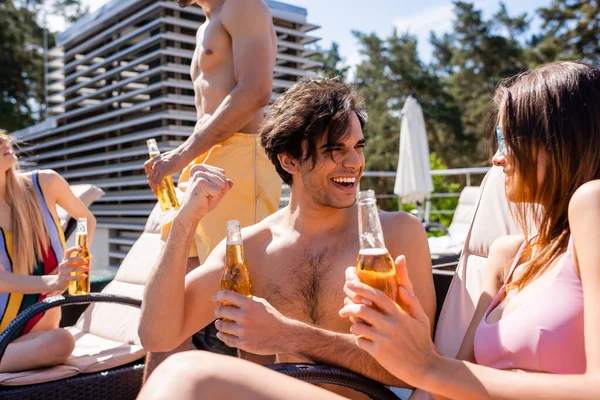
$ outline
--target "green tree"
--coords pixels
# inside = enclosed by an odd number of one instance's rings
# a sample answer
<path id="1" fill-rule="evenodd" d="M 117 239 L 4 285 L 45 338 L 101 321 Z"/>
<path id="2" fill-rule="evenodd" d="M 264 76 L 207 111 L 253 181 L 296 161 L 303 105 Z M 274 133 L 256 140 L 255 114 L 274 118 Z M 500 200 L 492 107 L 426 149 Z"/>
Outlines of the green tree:
<path id="1" fill-rule="evenodd" d="M 438 153 L 447 165 L 451 165 L 458 149 L 454 144 L 461 141 L 462 122 L 458 108 L 454 99 L 447 90 L 445 82 L 429 66 L 424 64 L 417 54 L 417 39 L 408 33 L 400 34 L 396 30 L 388 38 L 382 39 L 373 34 L 353 32 L 359 43 L 363 60 L 356 68 L 355 83 L 365 98 L 369 114 L 369 122 L 365 133 L 370 140 L 367 149 L 367 169 L 389 170 L 396 168 L 400 128 L 401 110 L 407 97 L 412 94 L 416 95 L 422 107 L 427 128 L 430 148 Z"/>
<path id="2" fill-rule="evenodd" d="M 72 23 L 76 21 L 83 16 L 87 15 L 89 12 L 89 6 L 82 4 L 81 0 L 54 0 L 51 6 L 52 8 L 52 13 L 56 15 L 61 15 L 67 22 Z"/>
<path id="3" fill-rule="evenodd" d="M 78 10 L 82 11 L 81 0 L 56 0 L 52 1 L 34 0 L 2 0 L 0 4 L 0 68 L 0 128 L 12 131 L 29 126 L 43 119 L 44 87 L 44 68 L 43 55 L 44 33 L 44 13 L 51 12 L 56 12 L 60 15 L 81 15 Z M 48 47 L 54 47 L 54 32 L 48 32 Z"/>
<path id="4" fill-rule="evenodd" d="M 502 79 L 517 74 L 527 68 L 526 56 L 520 41 L 530 25 L 526 14 L 510 18 L 505 6 L 501 5 L 500 9 L 490 21 L 483 18 L 481 10 L 476 9 L 472 3 L 457 1 L 455 5 L 455 17 L 452 31 L 438 38 L 435 34 L 431 34 L 431 42 L 434 47 L 434 59 L 432 66 L 438 75 L 445 80 L 449 95 L 454 98 L 462 116 L 463 134 L 455 136 L 461 140 L 458 144 L 462 149 L 453 166 L 461 165 L 468 166 L 478 163 L 487 163 L 489 158 L 487 142 L 484 138 L 488 133 L 488 115 L 493 104 L 492 99 L 496 85 Z"/>
<path id="5" fill-rule="evenodd" d="M 0 5 L 0 42 L 2 46 L 0 53 L 0 126 L 10 131 L 30 125 L 39 119 L 39 111 L 35 106 L 40 104 L 43 96 L 43 58 L 42 54 L 43 32 L 37 21 L 37 8 L 40 4 L 19 4 L 10 0 Z"/>
<path id="6" fill-rule="evenodd" d="M 344 82 L 347 78 L 348 72 L 350 67 L 346 65 L 339 52 L 339 46 L 337 42 L 332 42 L 331 49 L 325 50 L 318 46 L 316 46 L 317 53 L 310 58 L 313 60 L 322 63 L 320 70 L 323 75 L 327 77 L 340 77 Z"/>
<path id="7" fill-rule="evenodd" d="M 444 82 L 427 66 L 420 59 L 417 52 L 417 41 L 415 37 L 407 33 L 400 34 L 395 30 L 387 39 L 381 39 L 377 35 L 354 32 L 359 44 L 363 61 L 357 66 L 354 83 L 365 99 L 370 119 L 364 132 L 369 144 L 365 150 L 367 170 L 395 171 L 397 167 L 399 141 L 402 109 L 407 98 L 410 94 L 417 96 L 422 107 L 427 127 L 430 148 L 440 153 L 445 160 L 450 160 L 453 156 L 451 143 L 458 142 L 455 138 L 461 131 L 461 123 L 460 115 L 453 99 L 444 88 Z M 394 180 L 385 178 L 365 180 L 365 184 L 380 193 L 390 193 L 393 188 Z M 398 205 L 395 200 L 381 201 L 382 208 L 394 208 Z"/>
<path id="8" fill-rule="evenodd" d="M 540 8 L 536 11 L 542 20 L 541 31 L 533 36 L 530 43 L 533 50 L 529 53 L 532 65 L 540 64 L 557 60 L 572 59 L 580 59 L 595 65 L 600 64 L 600 5 L 598 0 L 553 0 L 550 6 Z"/>
<path id="9" fill-rule="evenodd" d="M 443 213 L 436 213 L 436 211 L 447 211 L 456 209 L 458 202 L 458 196 L 461 190 L 461 184 L 455 181 L 449 181 L 446 176 L 434 175 L 432 179 L 434 187 L 434 192 L 440 194 L 455 194 L 456 196 L 439 197 L 431 199 L 431 208 L 430 221 L 439 223 L 447 227 L 449 226 L 453 218 L 453 214 Z M 430 152 L 430 166 L 431 170 L 443 170 L 448 168 L 437 155 L 435 152 Z M 417 205 L 413 203 L 402 203 L 402 211 L 409 212 L 416 209 Z M 432 236 L 439 236 L 444 233 L 441 231 L 434 231 L 427 235 Z"/>

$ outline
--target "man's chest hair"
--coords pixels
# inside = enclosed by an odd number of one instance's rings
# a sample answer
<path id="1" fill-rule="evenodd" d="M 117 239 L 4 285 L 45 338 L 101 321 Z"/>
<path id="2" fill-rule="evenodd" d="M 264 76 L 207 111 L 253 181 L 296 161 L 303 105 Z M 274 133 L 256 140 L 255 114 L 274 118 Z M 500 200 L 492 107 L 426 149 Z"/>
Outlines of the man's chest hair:
<path id="1" fill-rule="evenodd" d="M 274 306 L 285 315 L 298 318 L 316 325 L 320 325 L 333 315 L 337 316 L 337 310 L 341 308 L 344 295 L 342 290 L 344 279 L 344 272 L 348 262 L 354 262 L 353 257 L 337 257 L 342 252 L 327 246 L 323 246 L 316 251 L 311 249 L 289 254 L 278 262 L 279 266 L 265 286 L 265 298 Z"/>

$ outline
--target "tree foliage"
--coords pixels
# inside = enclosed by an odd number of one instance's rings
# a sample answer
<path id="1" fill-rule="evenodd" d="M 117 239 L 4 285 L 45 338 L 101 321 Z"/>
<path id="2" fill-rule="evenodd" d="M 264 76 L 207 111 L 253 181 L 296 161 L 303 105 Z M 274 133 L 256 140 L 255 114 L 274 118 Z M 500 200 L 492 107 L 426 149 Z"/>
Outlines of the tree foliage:
<path id="1" fill-rule="evenodd" d="M 339 52 L 339 45 L 337 42 L 333 42 L 331 48 L 327 50 L 322 49 L 319 45 L 314 48 L 319 52 L 311 57 L 311 60 L 319 62 L 323 65 L 320 69 L 323 76 L 331 78 L 335 77 L 339 77 L 343 80 L 346 80 L 348 73 L 350 67 L 344 64 L 345 62 Z"/>
<path id="2" fill-rule="evenodd" d="M 44 15 L 54 14 L 71 18 L 78 18 L 87 11 L 81 6 L 81 0 L 56 0 L 52 1 L 34 0 L 0 0 L 0 68 L 0 128 L 12 131 L 23 128 L 35 123 L 44 118 L 44 66 L 43 54 L 44 38 Z M 48 32 L 48 47 L 54 46 L 54 32 Z"/>
<path id="3" fill-rule="evenodd" d="M 548 7 L 543 7 L 536 10 L 543 21 L 541 31 L 532 37 L 531 44 L 534 48 L 532 55 L 532 62 L 536 64 L 562 59 L 580 59 L 596 65 L 600 65 L 600 5 L 598 0 L 553 0 Z"/>
<path id="4" fill-rule="evenodd" d="M 369 113 L 369 121 L 365 134 L 368 139 L 367 154 L 367 170 L 395 170 L 397 164 L 401 109 L 406 98 L 414 92 L 421 104 L 426 122 L 430 149 L 449 168 L 489 165 L 490 150 L 488 138 L 494 126 L 489 113 L 493 105 L 493 93 L 499 81 L 541 64 L 564 59 L 580 59 L 596 65 L 600 64 L 600 8 L 598 0 L 548 0 L 549 5 L 535 11 L 542 24 L 537 32 L 531 30 L 533 14 L 511 15 L 504 4 L 500 3 L 497 12 L 486 20 L 481 10 L 468 1 L 455 1 L 452 29 L 441 35 L 430 34 L 433 51 L 431 60 L 425 63 L 417 52 L 417 38 L 406 32 L 393 31 L 389 37 L 382 38 L 373 33 L 354 32 L 362 59 L 356 67 L 353 82 L 365 97 Z M 330 57 L 326 68 L 330 71 L 337 69 L 336 57 Z"/>

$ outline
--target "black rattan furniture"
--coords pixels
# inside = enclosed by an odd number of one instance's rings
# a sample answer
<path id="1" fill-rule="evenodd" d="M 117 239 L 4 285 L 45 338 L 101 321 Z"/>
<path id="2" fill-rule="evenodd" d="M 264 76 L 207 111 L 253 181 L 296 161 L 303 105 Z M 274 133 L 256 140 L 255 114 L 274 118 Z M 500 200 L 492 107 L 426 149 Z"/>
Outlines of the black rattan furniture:
<path id="1" fill-rule="evenodd" d="M 0 386 L 0 399 L 13 400 L 54 400 L 58 399 L 81 400 L 104 400 L 109 399 L 134 400 L 139 392 L 142 383 L 144 362 L 142 358 L 139 361 L 105 371 L 86 374 L 80 374 L 73 377 L 45 383 L 17 386 Z M 141 301 L 136 299 L 121 296 L 98 293 L 88 295 L 72 297 L 54 296 L 46 299 L 28 308 L 17 316 L 0 335 L 0 361 L 3 356 L 9 343 L 14 339 L 17 332 L 34 316 L 55 307 L 85 304 L 99 302 L 107 302 L 127 305 L 137 307 L 141 307 Z"/>
<path id="2" fill-rule="evenodd" d="M 297 363 L 284 363 L 280 364 L 274 364 L 265 366 L 268 368 L 312 384 L 329 384 L 346 387 L 357 391 L 366 395 L 375 400 L 398 400 L 398 397 L 390 390 L 380 383 L 366 377 L 345 369 L 321 364 Z"/>

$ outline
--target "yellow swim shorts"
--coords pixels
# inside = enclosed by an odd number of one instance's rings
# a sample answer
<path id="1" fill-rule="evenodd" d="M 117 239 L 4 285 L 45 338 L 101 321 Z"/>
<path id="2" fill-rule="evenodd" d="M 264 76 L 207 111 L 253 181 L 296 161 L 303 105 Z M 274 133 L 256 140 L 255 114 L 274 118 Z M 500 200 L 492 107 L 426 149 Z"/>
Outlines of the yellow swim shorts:
<path id="1" fill-rule="evenodd" d="M 194 239 L 195 245 L 190 250 L 190 257 L 197 256 L 202 263 L 217 244 L 226 237 L 226 221 L 234 219 L 240 221 L 242 227 L 253 225 L 276 211 L 279 205 L 282 182 L 274 167 L 259 144 L 257 135 L 251 134 L 237 133 L 227 139 L 214 146 L 208 151 L 195 159 L 182 171 L 178 184 L 178 197 L 185 191 L 192 166 L 199 164 L 207 164 L 221 168 L 225 171 L 225 175 L 234 182 L 233 187 L 215 208 L 201 220 L 196 230 Z M 162 231 L 162 239 L 166 242 L 171 223 L 166 223 Z"/>

